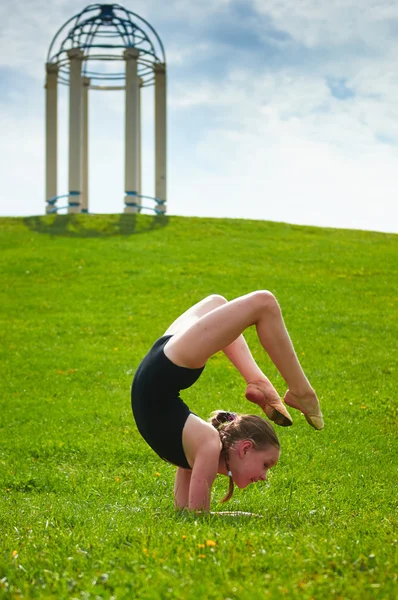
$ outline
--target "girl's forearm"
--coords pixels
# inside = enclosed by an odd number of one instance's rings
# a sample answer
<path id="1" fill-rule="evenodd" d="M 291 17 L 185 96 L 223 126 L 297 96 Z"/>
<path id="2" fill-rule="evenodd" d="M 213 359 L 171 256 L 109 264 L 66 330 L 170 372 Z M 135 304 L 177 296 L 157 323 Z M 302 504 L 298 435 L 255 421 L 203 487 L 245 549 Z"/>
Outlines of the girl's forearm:
<path id="1" fill-rule="evenodd" d="M 189 499 L 187 508 L 191 511 L 204 511 L 208 512 L 210 510 L 211 488 L 208 483 L 204 480 L 200 481 L 191 480 Z"/>
<path id="2" fill-rule="evenodd" d="M 215 453 L 211 447 L 206 448 L 199 456 L 196 456 L 192 472 L 189 488 L 189 492 L 188 509 L 192 511 L 210 511 L 211 488 L 217 475 L 218 467 L 218 463 L 219 447 Z"/>

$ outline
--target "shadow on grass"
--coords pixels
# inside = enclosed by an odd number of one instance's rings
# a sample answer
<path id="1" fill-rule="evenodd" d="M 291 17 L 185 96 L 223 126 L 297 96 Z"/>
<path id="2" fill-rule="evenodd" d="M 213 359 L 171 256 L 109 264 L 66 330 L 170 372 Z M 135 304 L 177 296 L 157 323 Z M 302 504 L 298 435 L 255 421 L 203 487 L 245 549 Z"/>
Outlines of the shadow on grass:
<path id="1" fill-rule="evenodd" d="M 86 238 L 91 237 L 106 237 L 119 235 L 128 236 L 135 234 L 139 234 L 166 227 L 168 223 L 168 216 L 164 215 L 149 215 L 127 214 L 123 214 L 113 215 L 90 215 L 84 214 L 48 215 L 28 217 L 24 219 L 24 223 L 30 230 L 41 233 L 57 236 Z"/>

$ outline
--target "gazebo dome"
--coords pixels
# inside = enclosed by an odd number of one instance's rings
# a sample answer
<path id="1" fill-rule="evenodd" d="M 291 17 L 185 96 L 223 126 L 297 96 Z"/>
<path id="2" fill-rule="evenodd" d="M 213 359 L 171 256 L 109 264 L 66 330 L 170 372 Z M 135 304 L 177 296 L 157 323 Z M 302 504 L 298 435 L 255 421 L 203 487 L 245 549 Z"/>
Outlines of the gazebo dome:
<path id="1" fill-rule="evenodd" d="M 155 30 L 147 21 L 138 15 L 117 4 L 92 4 L 71 18 L 58 31 L 51 42 L 46 63 L 58 64 L 58 77 L 60 82 L 69 85 L 70 79 L 70 63 L 68 53 L 71 49 L 80 49 L 84 55 L 82 70 L 82 75 L 91 80 L 91 88 L 101 87 L 101 83 L 105 82 L 108 88 L 118 88 L 125 79 L 124 60 L 124 51 L 129 48 L 134 48 L 139 51 L 138 64 L 138 75 L 142 81 L 142 86 L 154 85 L 154 67 L 158 64 L 165 64 L 166 60 L 163 44 Z M 123 65 L 123 70 L 119 71 L 121 61 Z"/>

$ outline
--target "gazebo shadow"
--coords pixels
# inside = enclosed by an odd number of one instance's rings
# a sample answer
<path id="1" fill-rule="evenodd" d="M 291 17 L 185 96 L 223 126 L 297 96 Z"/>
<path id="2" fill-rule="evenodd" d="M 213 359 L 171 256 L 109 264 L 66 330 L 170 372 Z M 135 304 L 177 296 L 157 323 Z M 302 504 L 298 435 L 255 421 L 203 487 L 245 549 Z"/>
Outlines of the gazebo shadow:
<path id="1" fill-rule="evenodd" d="M 169 218 L 167 215 L 141 215 L 133 213 L 125 213 L 114 215 L 92 215 L 73 213 L 72 214 L 60 215 L 56 214 L 52 215 L 33 216 L 24 218 L 24 224 L 31 230 L 39 233 L 66 237 L 86 238 L 120 236 L 129 236 L 135 234 L 140 234 L 163 228 L 167 226 Z"/>

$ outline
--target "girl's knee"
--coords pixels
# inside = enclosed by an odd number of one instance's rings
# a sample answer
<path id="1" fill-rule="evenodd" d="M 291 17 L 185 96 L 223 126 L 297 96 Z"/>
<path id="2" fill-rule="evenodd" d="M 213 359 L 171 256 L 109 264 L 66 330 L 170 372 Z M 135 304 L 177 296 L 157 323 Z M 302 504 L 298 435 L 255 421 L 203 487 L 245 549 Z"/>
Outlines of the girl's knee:
<path id="1" fill-rule="evenodd" d="M 280 313 L 280 308 L 277 300 L 275 296 L 270 291 L 266 290 L 259 290 L 252 293 L 251 295 L 254 306 L 262 311 L 266 310 L 268 312 Z"/>
<path id="2" fill-rule="evenodd" d="M 228 303 L 227 299 L 221 295 L 215 294 L 211 294 L 211 295 L 207 297 L 207 300 L 212 303 L 215 307 L 221 306 Z"/>

